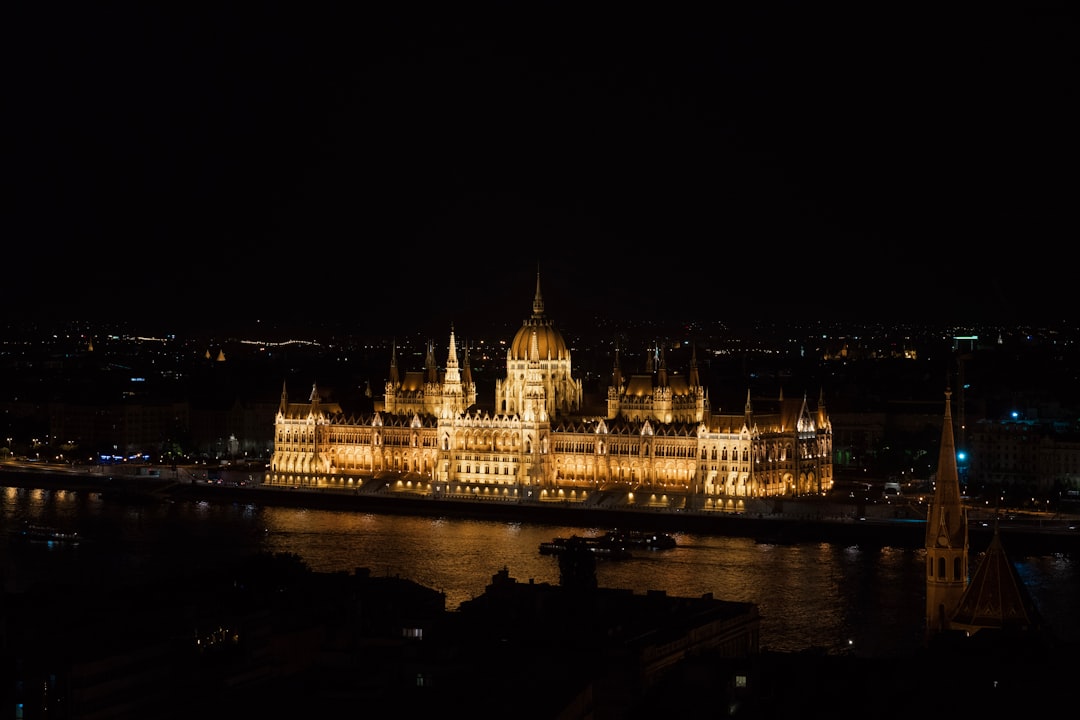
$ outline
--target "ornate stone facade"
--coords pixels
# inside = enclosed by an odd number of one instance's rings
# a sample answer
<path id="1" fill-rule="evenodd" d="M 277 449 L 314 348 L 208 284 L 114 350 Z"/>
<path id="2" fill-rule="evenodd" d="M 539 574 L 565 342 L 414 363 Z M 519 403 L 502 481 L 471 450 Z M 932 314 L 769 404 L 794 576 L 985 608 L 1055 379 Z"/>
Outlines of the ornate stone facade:
<path id="1" fill-rule="evenodd" d="M 521 502 L 572 502 L 607 506 L 633 505 L 740 512 L 748 498 L 816 495 L 832 487 L 832 430 L 822 397 L 812 410 L 805 398 L 791 402 L 781 396 L 769 412 L 755 413 L 748 396 L 743 413 L 712 414 L 706 389 L 700 382 L 695 351 L 687 374 L 669 373 L 662 348 L 651 349 L 646 372 L 624 380 L 616 357 L 604 415 L 583 412 L 583 383 L 573 377 L 570 352 L 563 337 L 546 315 L 538 276 L 531 317 L 520 327 L 507 351 L 507 377 L 496 382 L 494 411 L 478 409 L 466 351 L 461 365 L 452 329 L 444 372 L 437 371 L 434 348 L 429 345 L 424 373 L 399 372 L 395 347 L 383 401 L 368 417 L 347 416 L 338 405 L 322 403 L 315 387 L 306 403 L 290 403 L 284 387 L 275 422 L 275 447 L 265 482 L 272 485 L 311 486 L 367 492 L 408 492 L 440 497 L 458 497 Z"/>

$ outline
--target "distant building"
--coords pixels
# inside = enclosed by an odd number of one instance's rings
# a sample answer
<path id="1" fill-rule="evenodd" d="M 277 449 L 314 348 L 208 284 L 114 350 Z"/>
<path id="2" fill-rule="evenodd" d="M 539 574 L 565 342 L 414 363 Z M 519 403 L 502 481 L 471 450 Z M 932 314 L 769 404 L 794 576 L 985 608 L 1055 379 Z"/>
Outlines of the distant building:
<path id="1" fill-rule="evenodd" d="M 1016 421 L 999 422 L 984 420 L 975 424 L 969 433 L 970 443 L 970 479 L 976 485 L 1043 496 L 1080 489 L 1080 436 L 1070 427 L 1061 430 L 1052 423 Z"/>
<path id="2" fill-rule="evenodd" d="M 785 399 L 782 394 L 768 409 L 753 408 L 748 391 L 743 413 L 713 413 L 693 355 L 685 376 L 669 369 L 662 349 L 651 350 L 646 372 L 624 378 L 617 353 L 604 408 L 585 408 L 582 382 L 574 377 L 570 349 L 545 312 L 538 275 L 531 315 L 517 332 L 507 351 L 506 376 L 496 382 L 494 409 L 478 408 L 467 352 L 461 362 L 453 329 L 445 369 L 436 368 L 434 348 L 429 344 L 423 372 L 400 371 L 394 349 L 384 395 L 369 415 L 347 415 L 337 403 L 324 403 L 316 385 L 304 402 L 291 402 L 284 387 L 275 420 L 274 451 L 264 481 L 271 485 L 389 490 L 435 496 L 535 502 L 562 502 L 740 511 L 749 497 L 821 495 L 833 487 L 832 428 L 822 397 L 814 407 L 805 398 Z"/>

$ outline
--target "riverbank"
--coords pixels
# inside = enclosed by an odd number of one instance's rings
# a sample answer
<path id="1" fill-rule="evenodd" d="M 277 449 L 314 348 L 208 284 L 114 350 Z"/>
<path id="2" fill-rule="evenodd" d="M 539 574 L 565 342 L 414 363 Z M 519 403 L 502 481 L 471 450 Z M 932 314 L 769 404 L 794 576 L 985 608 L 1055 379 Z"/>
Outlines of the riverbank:
<path id="1" fill-rule="evenodd" d="M 257 484 L 220 484 L 155 476 L 107 475 L 46 467 L 30 469 L 0 464 L 0 485 L 95 492 L 120 502 L 200 501 L 255 504 L 389 514 L 477 518 L 567 526 L 636 529 L 751 538 L 761 543 L 784 544 L 823 542 L 835 544 L 919 549 L 925 546 L 925 520 L 889 504 L 848 505 L 825 498 L 773 499 L 752 501 L 744 513 L 636 508 L 585 507 L 568 503 L 527 503 L 511 501 L 438 498 L 391 492 L 367 494 L 344 490 L 274 487 Z M 1015 518 L 998 521 L 1002 541 L 1011 556 L 1080 553 L 1080 523 L 1075 519 Z M 993 519 L 975 518 L 968 532 L 972 551 L 979 552 L 988 545 L 993 533 Z"/>

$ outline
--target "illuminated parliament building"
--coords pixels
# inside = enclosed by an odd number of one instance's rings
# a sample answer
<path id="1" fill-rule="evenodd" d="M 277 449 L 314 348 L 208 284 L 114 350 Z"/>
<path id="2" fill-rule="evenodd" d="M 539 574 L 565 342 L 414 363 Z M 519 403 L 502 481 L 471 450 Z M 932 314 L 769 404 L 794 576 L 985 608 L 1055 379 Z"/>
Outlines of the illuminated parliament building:
<path id="1" fill-rule="evenodd" d="M 479 409 L 467 351 L 461 358 L 452 327 L 444 368 L 438 369 L 435 347 L 429 342 L 424 370 L 402 370 L 394 347 L 383 397 L 366 416 L 347 415 L 337 403 L 324 401 L 315 385 L 303 402 L 291 402 L 284 386 L 275 419 L 274 448 L 265 483 L 273 485 L 371 493 L 410 493 L 434 497 L 497 501 L 579 503 L 605 507 L 633 506 L 740 512 L 749 498 L 818 495 L 832 488 L 832 428 L 821 397 L 814 408 L 805 400 L 780 399 L 765 413 L 754 412 L 749 394 L 741 414 L 712 413 L 707 390 L 700 382 L 695 350 L 686 373 L 669 373 L 662 351 L 653 352 L 645 373 L 623 376 L 617 351 L 604 408 L 585 411 L 582 381 L 574 377 L 571 355 L 564 338 L 546 314 L 538 276 L 531 313 L 508 346 L 505 377 L 496 381 L 494 409 Z"/>

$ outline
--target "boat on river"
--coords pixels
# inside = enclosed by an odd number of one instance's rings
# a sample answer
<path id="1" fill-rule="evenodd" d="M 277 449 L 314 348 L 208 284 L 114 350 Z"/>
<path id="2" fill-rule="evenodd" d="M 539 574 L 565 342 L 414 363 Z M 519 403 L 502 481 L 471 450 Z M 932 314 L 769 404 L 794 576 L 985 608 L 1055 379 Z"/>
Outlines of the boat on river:
<path id="1" fill-rule="evenodd" d="M 574 535 L 568 537 L 556 537 L 549 541 L 540 543 L 539 550 L 541 554 L 556 555 L 561 555 L 584 550 L 592 553 L 597 559 L 616 560 L 630 559 L 633 555 L 629 547 L 615 536 L 609 533 L 602 536 L 595 536 L 591 537 Z"/>
<path id="2" fill-rule="evenodd" d="M 82 539 L 78 532 L 65 530 L 52 526 L 33 523 L 25 523 L 19 527 L 12 530 L 12 534 L 15 539 L 31 542 L 70 546 L 78 546 Z"/>
<path id="3" fill-rule="evenodd" d="M 616 529 L 607 532 L 603 537 L 605 541 L 619 544 L 632 549 L 655 550 L 673 549 L 678 545 L 674 536 L 660 532 L 648 532 L 636 530 L 620 530 Z"/>

